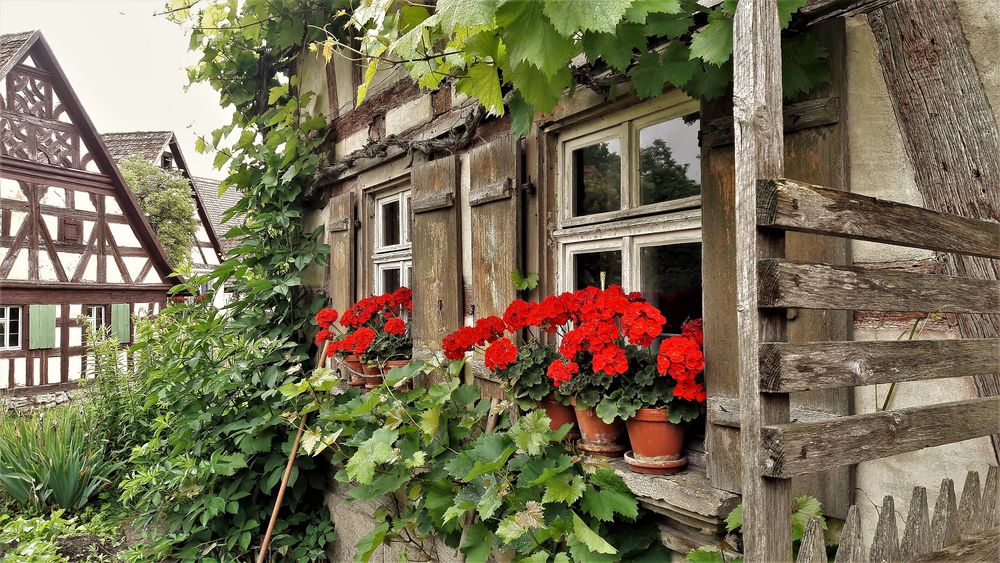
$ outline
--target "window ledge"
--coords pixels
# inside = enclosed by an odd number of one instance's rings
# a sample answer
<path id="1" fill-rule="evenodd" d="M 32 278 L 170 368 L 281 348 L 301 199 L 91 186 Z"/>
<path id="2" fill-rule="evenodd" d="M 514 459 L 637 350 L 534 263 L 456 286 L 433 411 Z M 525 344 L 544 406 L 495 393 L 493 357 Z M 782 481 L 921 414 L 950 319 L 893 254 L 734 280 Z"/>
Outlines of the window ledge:
<path id="1" fill-rule="evenodd" d="M 623 459 L 615 459 L 611 464 L 640 502 L 651 507 L 659 513 L 663 510 L 675 512 L 689 520 L 715 525 L 721 523 L 729 513 L 740 501 L 740 495 L 714 487 L 700 468 L 694 467 L 672 475 L 652 475 L 636 473 L 630 470 Z"/>

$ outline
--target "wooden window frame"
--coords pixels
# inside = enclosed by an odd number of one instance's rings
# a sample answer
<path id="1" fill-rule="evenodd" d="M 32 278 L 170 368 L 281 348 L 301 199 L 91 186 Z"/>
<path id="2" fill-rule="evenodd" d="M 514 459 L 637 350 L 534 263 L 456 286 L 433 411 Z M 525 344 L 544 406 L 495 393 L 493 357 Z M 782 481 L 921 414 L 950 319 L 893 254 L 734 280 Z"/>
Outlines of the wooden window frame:
<path id="1" fill-rule="evenodd" d="M 656 108 L 641 105 L 616 112 L 595 120 L 567 128 L 558 135 L 557 219 L 560 229 L 682 210 L 701 208 L 701 194 L 652 204 L 639 205 L 640 187 L 638 170 L 639 158 L 639 131 L 644 127 L 701 112 L 700 101 L 688 97 L 680 92 L 674 91 L 663 96 L 662 105 Z M 574 204 L 572 182 L 572 151 L 611 138 L 620 139 L 622 168 L 621 207 L 617 210 L 580 216 L 572 215 Z"/>
<path id="2" fill-rule="evenodd" d="M 101 322 L 99 326 L 102 328 L 108 326 L 108 309 L 107 305 L 92 305 L 86 305 L 86 316 L 92 329 L 96 331 L 98 326 L 95 322 L 95 318 L 91 313 L 91 311 L 100 311 L 101 315 Z"/>
<path id="3" fill-rule="evenodd" d="M 412 213 L 412 193 L 408 176 L 403 176 L 371 187 L 365 190 L 369 221 L 365 229 L 365 234 L 368 241 L 364 246 L 369 275 L 363 279 L 369 281 L 364 286 L 370 288 L 373 293 L 378 294 L 384 293 L 381 274 L 384 269 L 400 268 L 400 285 L 409 287 L 409 276 L 408 269 L 412 269 L 412 259 L 413 253 L 411 237 L 411 224 L 406 215 Z M 382 231 L 381 206 L 392 201 L 399 201 L 400 217 L 400 243 L 395 245 L 381 245 Z"/>
<path id="4" fill-rule="evenodd" d="M 0 319 L 0 350 L 9 351 L 24 349 L 24 338 L 25 334 L 24 325 L 24 313 L 23 306 L 19 305 L 0 305 L 0 309 L 5 309 L 4 319 Z M 16 310 L 18 322 L 17 345 L 12 347 L 8 345 L 10 333 L 9 322 L 12 310 Z"/>

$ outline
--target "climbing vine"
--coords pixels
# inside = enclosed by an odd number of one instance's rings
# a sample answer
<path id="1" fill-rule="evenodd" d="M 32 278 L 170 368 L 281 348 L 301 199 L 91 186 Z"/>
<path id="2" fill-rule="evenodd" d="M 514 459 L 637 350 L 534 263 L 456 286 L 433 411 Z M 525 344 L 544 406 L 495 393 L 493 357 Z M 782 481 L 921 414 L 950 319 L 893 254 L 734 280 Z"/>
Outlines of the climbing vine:
<path id="1" fill-rule="evenodd" d="M 454 80 L 457 91 L 479 100 L 494 116 L 509 111 L 515 131 L 526 135 L 535 114 L 551 111 L 566 91 L 581 84 L 615 95 L 624 75 L 641 99 L 660 95 L 667 84 L 680 88 L 696 99 L 721 97 L 732 79 L 733 20 L 738 0 L 728 0 L 709 10 L 694 0 L 605 0 L 601 2 L 577 2 L 570 0 L 507 2 L 495 0 L 439 0 L 433 8 L 420 3 L 397 3 L 390 0 L 363 0 L 355 10 L 326 28 L 330 35 L 310 47 L 330 59 L 336 48 L 354 55 L 366 64 L 363 83 L 358 87 L 357 100 L 360 105 L 380 68 L 402 65 L 422 88 L 434 89 L 446 80 Z M 783 43 L 783 84 L 787 98 L 809 91 L 826 80 L 825 49 L 811 35 L 788 33 Z M 788 27 L 794 13 L 805 4 L 805 0 L 777 0 L 782 28 Z M 345 24 L 358 39 L 356 46 L 337 36 Z"/>

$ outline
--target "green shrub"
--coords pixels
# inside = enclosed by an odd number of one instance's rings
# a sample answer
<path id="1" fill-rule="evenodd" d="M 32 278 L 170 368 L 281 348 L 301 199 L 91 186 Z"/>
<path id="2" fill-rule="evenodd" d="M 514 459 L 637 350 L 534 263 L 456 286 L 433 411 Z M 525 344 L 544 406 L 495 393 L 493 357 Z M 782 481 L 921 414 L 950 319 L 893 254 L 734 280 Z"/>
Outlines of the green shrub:
<path id="1" fill-rule="evenodd" d="M 81 385 L 87 392 L 82 404 L 96 432 L 103 437 L 108 458 L 116 462 L 124 462 L 129 458 L 132 448 L 146 442 L 151 434 L 144 407 L 145 397 L 144 365 L 133 356 L 131 361 L 126 361 L 126 353 L 120 348 L 118 340 L 110 334 L 106 327 L 96 330 L 88 330 L 87 353 L 93 362 L 95 377 L 85 380 Z"/>
<path id="2" fill-rule="evenodd" d="M 0 487 L 21 509 L 36 511 L 54 508 L 80 510 L 109 481 L 108 477 L 116 467 L 105 458 L 102 440 L 91 430 L 92 425 L 85 413 L 75 408 L 60 408 L 32 415 L 7 417 L 0 424 Z"/>

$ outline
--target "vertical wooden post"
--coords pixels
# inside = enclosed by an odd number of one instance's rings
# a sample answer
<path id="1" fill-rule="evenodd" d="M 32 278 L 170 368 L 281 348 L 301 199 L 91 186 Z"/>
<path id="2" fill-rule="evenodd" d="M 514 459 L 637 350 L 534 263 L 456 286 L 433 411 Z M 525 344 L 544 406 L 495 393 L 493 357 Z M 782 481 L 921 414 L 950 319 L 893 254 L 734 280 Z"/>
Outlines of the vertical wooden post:
<path id="1" fill-rule="evenodd" d="M 790 530 L 790 480 L 764 477 L 760 474 L 764 457 L 761 440 L 761 426 L 789 421 L 788 394 L 760 394 L 759 342 L 785 340 L 784 312 L 757 312 L 757 258 L 782 257 L 784 253 L 784 239 L 782 234 L 758 233 L 756 217 L 756 185 L 759 178 L 775 178 L 783 175 L 783 140 L 780 30 L 775 0 L 743 0 L 738 5 L 734 26 L 734 113 L 735 135 L 735 232 L 737 287 L 737 361 L 740 389 L 741 447 L 743 455 L 744 552 L 746 560 L 752 562 L 790 561 L 792 557 Z"/>

